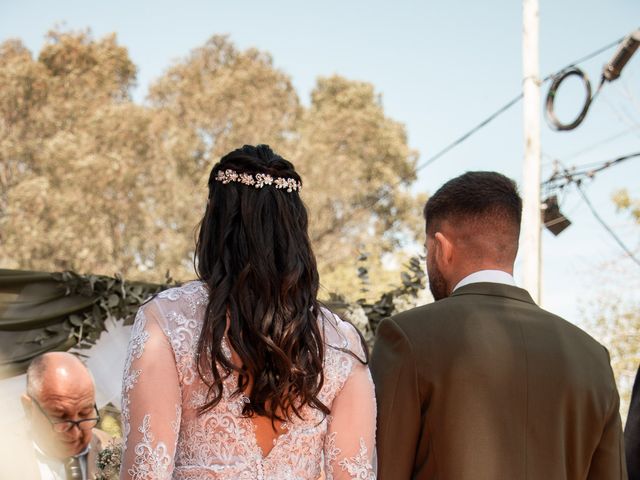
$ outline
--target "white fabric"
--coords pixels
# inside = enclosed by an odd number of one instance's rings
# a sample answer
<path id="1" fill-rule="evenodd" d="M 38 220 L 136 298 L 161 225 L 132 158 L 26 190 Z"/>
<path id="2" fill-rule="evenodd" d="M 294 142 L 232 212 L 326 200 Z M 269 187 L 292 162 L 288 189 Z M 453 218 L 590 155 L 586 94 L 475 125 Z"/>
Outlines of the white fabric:
<path id="1" fill-rule="evenodd" d="M 81 358 L 93 376 L 95 385 L 95 401 L 99 409 L 110 403 L 120 409 L 122 372 L 125 364 L 128 342 L 131 335 L 131 326 L 125 326 L 123 321 L 109 318 L 105 322 L 105 330 L 101 334 L 95 345 L 88 349 L 73 349 L 69 352 L 79 354 Z"/>
<path id="2" fill-rule="evenodd" d="M 18 428 L 25 416 L 23 408 L 20 399 L 26 390 L 26 375 L 22 374 L 14 377 L 11 377 L 0 380 L 0 405 L 3 405 L 0 409 L 0 429 L 4 431 L 11 430 L 14 428 Z"/>
<path id="3" fill-rule="evenodd" d="M 60 460 L 46 457 L 37 453 L 36 455 L 36 459 L 40 476 L 40 480 L 66 480 L 65 469 L 63 462 Z M 37 452 L 37 447 L 35 447 Z"/>
<path id="4" fill-rule="evenodd" d="M 482 270 L 473 273 L 465 277 L 454 287 L 453 291 L 457 290 L 457 289 L 469 284 L 485 282 L 505 284 L 507 285 L 516 286 L 515 280 L 513 276 L 505 271 L 497 270 Z"/>
<path id="5" fill-rule="evenodd" d="M 32 444 L 35 451 L 35 456 L 40 474 L 40 480 L 66 480 L 65 464 L 63 460 L 49 457 L 45 455 L 35 441 Z M 83 452 L 78 455 L 80 462 L 83 479 L 88 480 L 87 477 L 87 457 L 90 447 L 88 446 Z"/>
<path id="6" fill-rule="evenodd" d="M 199 282 L 193 282 L 161 293 L 139 310 L 132 333 L 123 381 L 122 417 L 125 443 L 120 479 L 196 479 L 243 480 L 318 479 L 324 473 L 326 479 L 375 479 L 375 396 L 369 368 L 344 350 L 352 351 L 362 359 L 364 354 L 356 328 L 327 312 L 318 320 L 325 334 L 325 380 L 319 395 L 320 400 L 331 409 L 330 417 L 307 405 L 301 410 L 304 420 L 295 418 L 288 423 L 284 432 L 274 439 L 272 449 L 265 455 L 258 444 L 255 422 L 242 414 L 243 403 L 248 400 L 244 395 L 232 395 L 237 385 L 237 374 L 233 373 L 224 380 L 222 401 L 210 411 L 199 415 L 198 409 L 206 401 L 208 389 L 196 371 L 196 350 L 208 300 L 207 286 Z M 221 348 L 228 358 L 232 353 L 224 340 Z"/>

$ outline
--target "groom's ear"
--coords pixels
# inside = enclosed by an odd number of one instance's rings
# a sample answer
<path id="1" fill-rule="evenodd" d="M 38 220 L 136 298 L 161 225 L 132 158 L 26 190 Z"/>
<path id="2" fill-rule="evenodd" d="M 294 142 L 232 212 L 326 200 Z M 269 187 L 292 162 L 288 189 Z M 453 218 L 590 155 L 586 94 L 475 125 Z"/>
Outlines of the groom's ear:
<path id="1" fill-rule="evenodd" d="M 440 232 L 436 232 L 434 237 L 437 245 L 436 254 L 436 259 L 444 265 L 448 265 L 451 263 L 453 251 L 453 246 L 451 241 L 444 234 Z"/>

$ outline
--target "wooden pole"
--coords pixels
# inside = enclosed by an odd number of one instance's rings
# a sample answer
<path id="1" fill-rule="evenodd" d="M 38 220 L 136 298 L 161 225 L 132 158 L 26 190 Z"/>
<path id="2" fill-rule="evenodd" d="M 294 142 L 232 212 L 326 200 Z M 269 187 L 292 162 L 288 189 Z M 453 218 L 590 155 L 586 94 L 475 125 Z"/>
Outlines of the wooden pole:
<path id="1" fill-rule="evenodd" d="M 523 260 L 523 286 L 539 305 L 541 301 L 541 207 L 540 203 L 541 165 L 540 128 L 541 111 L 539 65 L 539 15 L 538 0 L 523 0 L 523 116 L 524 138 L 523 205 L 523 210 L 521 251 Z"/>

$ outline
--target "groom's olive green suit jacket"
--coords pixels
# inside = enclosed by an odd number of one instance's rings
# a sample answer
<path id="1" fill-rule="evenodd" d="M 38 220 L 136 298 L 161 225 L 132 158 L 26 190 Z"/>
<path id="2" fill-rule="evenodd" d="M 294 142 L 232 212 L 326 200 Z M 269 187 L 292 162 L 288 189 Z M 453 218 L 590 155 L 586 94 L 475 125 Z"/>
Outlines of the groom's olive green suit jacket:
<path id="1" fill-rule="evenodd" d="M 520 288 L 494 283 L 475 283 L 459 288 L 448 298 L 397 315 L 380 323 L 371 361 L 378 404 L 377 444 L 379 480 L 419 479 L 424 480 L 610 480 L 626 479 L 623 439 L 619 411 L 619 398 L 606 349 L 577 327 L 535 305 L 528 293 Z"/>

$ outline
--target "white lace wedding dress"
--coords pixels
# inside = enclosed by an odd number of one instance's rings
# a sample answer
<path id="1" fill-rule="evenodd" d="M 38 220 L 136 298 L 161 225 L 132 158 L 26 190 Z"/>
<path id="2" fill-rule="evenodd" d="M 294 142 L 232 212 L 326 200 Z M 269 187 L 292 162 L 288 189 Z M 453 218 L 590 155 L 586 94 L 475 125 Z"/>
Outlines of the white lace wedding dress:
<path id="1" fill-rule="evenodd" d="M 349 349 L 362 358 L 363 353 L 355 328 L 326 311 L 319 320 L 325 333 L 325 380 L 319 399 L 332 410 L 329 417 L 310 407 L 303 408 L 303 420 L 294 418 L 274 440 L 272 450 L 263 452 L 258 443 L 253 419 L 242 416 L 242 406 L 247 397 L 231 395 L 237 384 L 237 376 L 233 374 L 225 380 L 223 398 L 216 407 L 201 416 L 197 410 L 205 401 L 207 388 L 196 371 L 195 357 L 198 339 L 208 298 L 207 288 L 202 282 L 192 282 L 181 287 L 163 291 L 139 310 L 133 327 L 123 381 L 122 413 L 125 442 L 120 479 L 224 479 L 243 480 L 266 479 L 351 479 L 375 479 L 375 395 L 368 367 L 340 349 Z M 227 355 L 231 354 L 227 345 L 223 344 Z"/>

